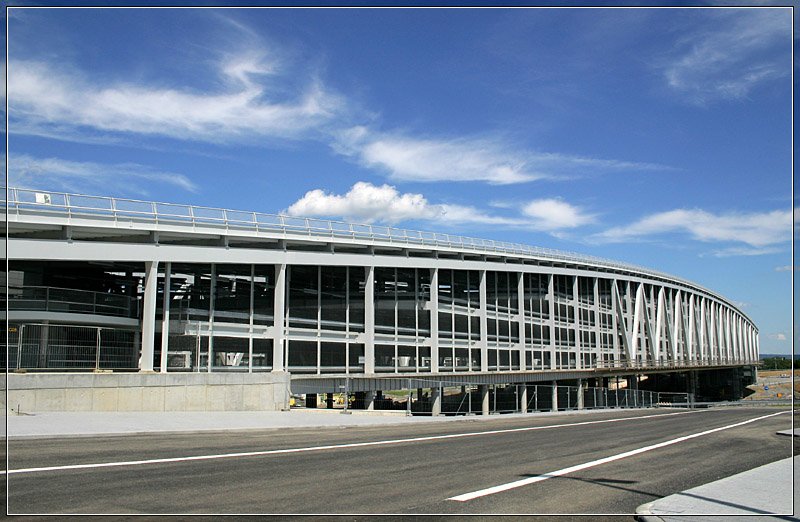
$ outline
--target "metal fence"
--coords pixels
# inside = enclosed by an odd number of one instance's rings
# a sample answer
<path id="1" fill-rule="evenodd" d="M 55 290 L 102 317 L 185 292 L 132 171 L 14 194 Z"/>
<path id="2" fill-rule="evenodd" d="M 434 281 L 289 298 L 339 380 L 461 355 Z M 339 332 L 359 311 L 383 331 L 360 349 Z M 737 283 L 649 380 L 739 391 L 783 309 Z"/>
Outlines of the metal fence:
<path id="1" fill-rule="evenodd" d="M 630 389 L 616 389 L 597 387 L 555 386 L 555 395 L 553 385 L 515 384 L 502 385 L 486 384 L 488 396 L 490 414 L 541 412 L 586 409 L 679 407 L 691 407 L 693 398 L 687 393 L 665 392 Z M 396 378 L 397 389 L 386 393 L 375 400 L 374 409 L 381 410 L 405 411 L 407 415 L 433 415 L 434 395 L 439 395 L 441 415 L 465 415 L 482 413 L 482 394 L 478 384 L 437 381 L 433 379 L 410 378 L 406 379 Z M 363 407 L 345 384 L 337 391 L 334 403 L 342 408 L 346 407 L 358 409 Z M 305 390 L 293 384 L 292 393 L 302 394 Z"/>
<path id="2" fill-rule="evenodd" d="M 86 326 L 39 324 L 22 324 L 9 326 L 9 342 L 6 347 L 7 353 L 8 369 L 89 370 L 107 369 L 111 370 L 134 369 L 138 368 L 138 332 L 131 330 Z"/>
<path id="3" fill-rule="evenodd" d="M 42 311 L 91 314 L 133 318 L 138 316 L 138 298 L 123 295 L 74 289 L 40 286 L 29 286 L 9 286 L 8 293 L 0 292 L 0 304 L 4 309 L 7 301 L 9 310 Z"/>

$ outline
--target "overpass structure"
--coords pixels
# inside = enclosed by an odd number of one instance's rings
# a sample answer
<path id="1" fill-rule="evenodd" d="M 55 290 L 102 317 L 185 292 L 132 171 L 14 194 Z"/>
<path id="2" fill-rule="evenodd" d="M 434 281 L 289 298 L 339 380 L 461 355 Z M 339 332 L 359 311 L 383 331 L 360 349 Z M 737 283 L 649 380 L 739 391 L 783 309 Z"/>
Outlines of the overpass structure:
<path id="1" fill-rule="evenodd" d="M 266 382 L 268 374 L 309 393 L 330 393 L 347 381 L 350 390 L 368 394 L 416 379 L 476 385 L 595 379 L 595 383 L 613 376 L 744 368 L 758 363 L 758 329 L 751 319 L 726 298 L 692 282 L 646 268 L 588 256 L 516 244 L 395 228 L 185 205 L 9 188 L 5 202 L 8 261 L 8 370 L 129 371 L 185 379 L 221 382 Z"/>

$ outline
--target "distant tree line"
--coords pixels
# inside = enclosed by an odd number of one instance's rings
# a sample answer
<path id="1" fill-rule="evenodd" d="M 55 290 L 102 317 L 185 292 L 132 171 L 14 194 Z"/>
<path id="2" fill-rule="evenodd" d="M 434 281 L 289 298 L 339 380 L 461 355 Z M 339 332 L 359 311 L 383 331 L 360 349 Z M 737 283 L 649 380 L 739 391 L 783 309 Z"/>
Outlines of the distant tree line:
<path id="1" fill-rule="evenodd" d="M 792 362 L 791 358 L 787 357 L 770 357 L 762 360 L 761 370 L 788 370 L 792 368 Z"/>

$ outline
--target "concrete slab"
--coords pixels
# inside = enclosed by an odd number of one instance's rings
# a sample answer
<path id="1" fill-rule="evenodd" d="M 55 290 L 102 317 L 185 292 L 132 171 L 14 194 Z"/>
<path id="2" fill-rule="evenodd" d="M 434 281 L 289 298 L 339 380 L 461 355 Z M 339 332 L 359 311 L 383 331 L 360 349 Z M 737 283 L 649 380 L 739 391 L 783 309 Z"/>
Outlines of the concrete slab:
<path id="1" fill-rule="evenodd" d="M 800 480 L 800 456 L 781 460 L 729 477 L 675 494 L 641 506 L 637 510 L 640 519 L 650 522 L 665 521 L 663 522 L 726 521 L 732 522 L 742 520 L 741 515 L 757 516 L 787 515 L 792 513 L 792 497 L 798 493 L 792 491 L 792 473 L 795 481 Z"/>

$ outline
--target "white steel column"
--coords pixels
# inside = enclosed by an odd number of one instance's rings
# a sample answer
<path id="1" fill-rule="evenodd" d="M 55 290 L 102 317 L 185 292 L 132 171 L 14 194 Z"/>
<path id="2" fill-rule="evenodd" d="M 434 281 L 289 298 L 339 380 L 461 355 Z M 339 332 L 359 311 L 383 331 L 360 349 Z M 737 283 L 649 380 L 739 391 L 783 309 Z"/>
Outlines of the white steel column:
<path id="1" fill-rule="evenodd" d="M 674 327 L 672 336 L 673 340 L 673 361 L 677 363 L 678 359 L 678 354 L 679 340 L 683 330 L 682 311 L 682 295 L 680 290 L 678 290 L 675 295 L 673 302 L 673 323 Z M 684 351 L 681 351 L 681 360 L 683 360 Z"/>
<path id="2" fill-rule="evenodd" d="M 688 327 L 687 351 L 690 362 L 691 361 L 696 358 L 696 351 L 694 344 L 696 341 L 696 320 L 695 311 L 694 294 L 689 294 L 688 303 Z"/>
<path id="3" fill-rule="evenodd" d="M 285 371 L 284 351 L 284 344 L 286 343 L 285 312 L 285 299 L 287 291 L 286 278 L 287 264 L 280 264 L 275 266 L 274 312 L 273 341 L 273 361 L 272 372 L 279 372 Z"/>
<path id="4" fill-rule="evenodd" d="M 595 339 L 595 343 L 593 348 L 593 352 L 596 356 L 596 361 L 593 367 L 597 368 L 599 363 L 602 361 L 601 336 L 599 302 L 599 278 L 595 277 L 593 279 L 593 304 L 592 311 L 594 319 L 594 328 L 593 328 Z"/>
<path id="5" fill-rule="evenodd" d="M 548 302 L 549 314 L 548 325 L 550 332 L 549 342 L 550 358 L 550 369 L 556 369 L 555 330 L 555 304 L 554 281 L 554 274 L 549 274 L 548 285 Z"/>
<path id="6" fill-rule="evenodd" d="M 213 361 L 214 327 L 215 311 L 216 281 L 216 263 L 211 263 L 210 296 L 209 326 L 209 330 L 207 356 L 207 371 L 211 372 Z"/>
<path id="7" fill-rule="evenodd" d="M 430 328 L 431 360 L 431 372 L 436 374 L 439 370 L 439 342 L 438 307 L 439 287 L 438 278 L 439 272 L 438 268 L 432 268 L 431 273 L 430 300 Z"/>
<path id="8" fill-rule="evenodd" d="M 479 270 L 479 289 L 480 311 L 479 319 L 480 327 L 480 341 L 481 363 L 481 372 L 488 372 L 488 332 L 487 303 L 487 295 L 486 270 Z"/>
<path id="9" fill-rule="evenodd" d="M 255 279 L 255 265 L 251 264 L 250 267 L 250 289 L 249 312 L 249 324 L 248 347 L 248 373 L 252 373 L 253 365 L 253 337 L 254 315 L 254 301 Z"/>
<path id="10" fill-rule="evenodd" d="M 641 362 L 644 345 L 644 341 L 641 335 L 641 327 L 640 320 L 642 312 L 643 290 L 643 285 L 638 283 L 636 291 L 634 307 L 633 324 L 631 331 L 631 347 L 637 363 Z"/>
<path id="11" fill-rule="evenodd" d="M 147 261 L 145 265 L 144 296 L 142 322 L 141 355 L 139 363 L 139 370 L 142 372 L 153 372 L 155 324 L 155 316 L 157 289 L 158 265 L 158 261 Z"/>
<path id="12" fill-rule="evenodd" d="M 517 289 L 518 297 L 517 303 L 519 315 L 518 318 L 519 340 L 520 370 L 527 370 L 526 359 L 526 355 L 525 312 L 525 301 L 524 296 L 525 288 L 524 273 L 519 271 L 518 276 L 518 285 Z"/>
<path id="13" fill-rule="evenodd" d="M 708 350 L 704 348 L 707 342 L 706 321 L 706 297 L 700 297 L 700 319 L 698 344 L 700 364 L 707 364 L 707 356 Z"/>
<path id="14" fill-rule="evenodd" d="M 664 287 L 659 287 L 656 300 L 656 317 L 655 348 L 655 353 L 656 351 L 658 361 L 661 362 L 663 358 L 662 342 L 664 325 Z"/>
<path id="15" fill-rule="evenodd" d="M 365 288 L 365 337 L 364 341 L 365 351 L 365 366 L 364 370 L 366 374 L 373 374 L 375 370 L 374 340 L 375 336 L 374 309 L 374 266 L 369 266 L 365 268 L 366 277 Z"/>
<path id="16" fill-rule="evenodd" d="M 585 381 L 582 379 L 577 379 L 577 409 L 584 409 L 584 399 Z"/>
<path id="17" fill-rule="evenodd" d="M 558 400 L 557 385 L 557 381 L 552 381 L 551 392 L 551 411 L 558 411 Z"/>
<path id="18" fill-rule="evenodd" d="M 169 329 L 170 315 L 170 292 L 171 262 L 166 262 L 164 270 L 165 275 L 164 280 L 164 287 L 162 309 L 162 320 L 161 349 L 160 372 L 167 373 L 168 359 Z"/>
<path id="19" fill-rule="evenodd" d="M 573 308 L 574 318 L 572 327 L 574 332 L 575 342 L 574 348 L 576 357 L 576 369 L 582 369 L 582 346 L 580 336 L 580 329 L 579 325 L 580 319 L 580 313 L 579 292 L 578 288 L 579 278 L 576 274 L 573 278 L 573 286 L 572 290 L 573 298 Z"/>

